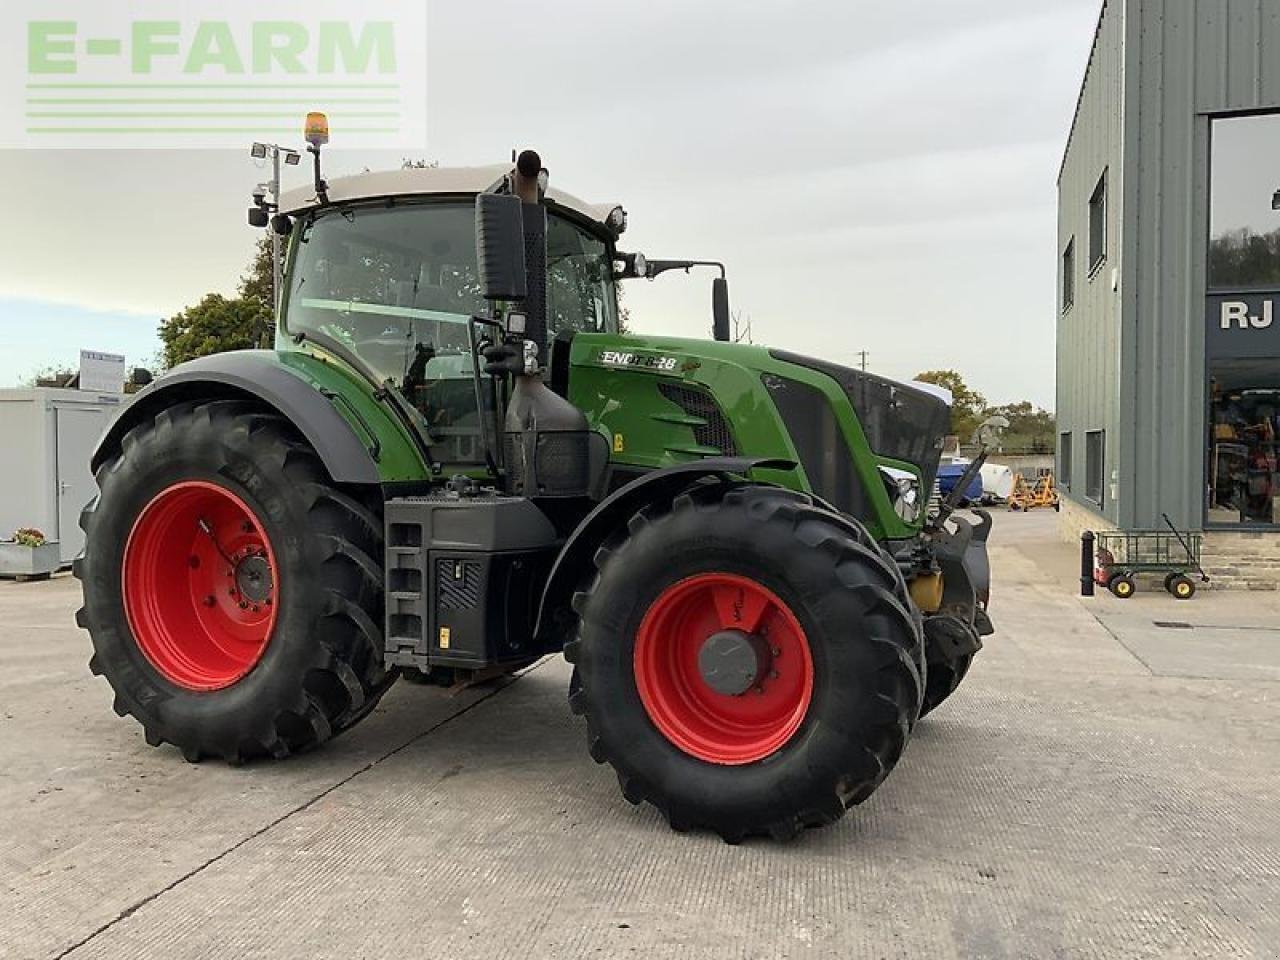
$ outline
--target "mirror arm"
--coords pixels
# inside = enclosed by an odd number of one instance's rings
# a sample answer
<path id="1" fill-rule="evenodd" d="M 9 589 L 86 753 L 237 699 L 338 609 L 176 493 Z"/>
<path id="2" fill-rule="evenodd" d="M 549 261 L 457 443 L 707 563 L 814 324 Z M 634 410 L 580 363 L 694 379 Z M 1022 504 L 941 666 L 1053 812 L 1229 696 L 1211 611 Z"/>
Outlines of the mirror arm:
<path id="1" fill-rule="evenodd" d="M 721 262 L 702 260 L 648 260 L 645 279 L 652 279 L 665 272 L 679 269 L 688 273 L 692 267 L 709 267 L 719 270 L 721 279 L 727 278 L 725 265 Z"/>

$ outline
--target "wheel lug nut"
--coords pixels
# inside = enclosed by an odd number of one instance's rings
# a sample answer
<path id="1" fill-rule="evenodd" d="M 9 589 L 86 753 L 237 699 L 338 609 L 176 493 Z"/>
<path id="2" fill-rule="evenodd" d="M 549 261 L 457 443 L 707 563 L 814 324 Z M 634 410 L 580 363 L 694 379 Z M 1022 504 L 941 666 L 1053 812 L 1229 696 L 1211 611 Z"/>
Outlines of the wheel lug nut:
<path id="1" fill-rule="evenodd" d="M 779 675 L 777 671 L 770 671 L 769 675 L 770 679 L 778 679 Z"/>
<path id="2" fill-rule="evenodd" d="M 243 610 L 248 609 L 248 604 L 244 601 L 239 601 L 239 608 Z"/>
<path id="3" fill-rule="evenodd" d="M 212 607 L 216 605 L 216 596 L 210 595 L 205 598 L 204 603 L 205 607 Z"/>
<path id="4" fill-rule="evenodd" d="M 771 652 L 772 656 L 777 657 L 781 655 L 781 650 L 778 648 L 771 648 Z"/>

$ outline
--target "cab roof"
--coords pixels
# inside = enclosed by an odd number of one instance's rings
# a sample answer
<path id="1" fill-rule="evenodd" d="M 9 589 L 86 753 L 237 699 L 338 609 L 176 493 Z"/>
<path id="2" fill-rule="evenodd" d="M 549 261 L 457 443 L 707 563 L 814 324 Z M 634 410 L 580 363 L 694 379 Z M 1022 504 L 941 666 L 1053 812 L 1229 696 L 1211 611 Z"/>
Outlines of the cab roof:
<path id="1" fill-rule="evenodd" d="M 510 165 L 497 164 L 488 166 L 414 168 L 366 173 L 332 179 L 328 183 L 328 198 L 331 204 L 414 196 L 472 196 L 489 190 L 513 169 Z M 606 220 L 617 204 L 592 204 L 552 187 L 545 196 L 550 205 L 571 212 L 612 234 Z M 295 216 L 320 207 L 313 185 L 285 192 L 280 199 L 280 211 Z"/>

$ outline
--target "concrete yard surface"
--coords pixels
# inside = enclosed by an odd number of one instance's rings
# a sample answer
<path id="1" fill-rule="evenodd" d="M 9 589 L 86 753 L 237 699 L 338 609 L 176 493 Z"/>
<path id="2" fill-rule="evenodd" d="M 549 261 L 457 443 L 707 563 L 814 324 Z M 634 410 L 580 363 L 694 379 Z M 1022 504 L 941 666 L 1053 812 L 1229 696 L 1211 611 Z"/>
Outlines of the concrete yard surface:
<path id="1" fill-rule="evenodd" d="M 371 719 L 319 751 L 281 763 L 187 765 L 173 748 L 150 749 L 135 722 L 115 717 L 107 684 L 88 673 L 89 638 L 72 623 L 80 595 L 75 580 L 0 585 L 0 958 L 726 957 L 1103 958 L 1280 957 L 1280 597 L 1212 592 L 1182 604 L 1163 594 L 1078 599 L 1073 550 L 1055 540 L 1053 513 L 999 514 L 993 538 L 995 635 L 956 696 L 920 725 L 899 767 L 875 796 L 833 828 L 809 832 L 787 846 L 759 839 L 734 847 L 706 834 L 675 835 L 652 809 L 623 802 L 611 772 L 587 757 L 583 726 L 564 703 L 569 668 L 555 657 L 512 681 L 460 694 L 399 683 Z"/>

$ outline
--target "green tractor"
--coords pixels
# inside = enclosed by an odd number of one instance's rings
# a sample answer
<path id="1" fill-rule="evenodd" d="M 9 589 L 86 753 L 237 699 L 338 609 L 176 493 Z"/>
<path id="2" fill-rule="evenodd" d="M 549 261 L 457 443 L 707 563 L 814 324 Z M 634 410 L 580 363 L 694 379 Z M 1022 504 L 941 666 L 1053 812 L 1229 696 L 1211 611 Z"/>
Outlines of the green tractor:
<path id="1" fill-rule="evenodd" d="M 288 239 L 275 348 L 214 355 L 177 367 L 138 394 L 105 435 L 92 460 L 100 494 L 82 516 L 88 544 L 75 568 L 85 594 L 78 621 L 93 637 L 92 671 L 111 683 L 117 714 L 135 716 L 151 745 L 174 744 L 188 760 L 280 758 L 314 747 L 361 721 L 400 675 L 455 685 L 495 677 L 561 651 L 574 667 L 568 704 L 585 719 L 590 756 L 613 767 L 628 801 L 653 803 L 676 829 L 710 828 L 732 843 L 755 833 L 781 838 L 835 820 L 874 791 L 898 761 L 916 721 L 954 691 L 988 632 L 987 518 L 972 524 L 929 505 L 949 413 L 946 402 L 928 391 L 820 360 L 728 341 L 728 291 L 722 274 L 713 282 L 713 341 L 620 333 L 617 284 L 702 265 L 694 261 L 654 261 L 618 250 L 627 215 L 550 189 L 539 156 L 527 150 L 512 167 L 404 170 L 323 181 L 317 142 L 315 188 L 284 197 L 269 226 Z"/>

